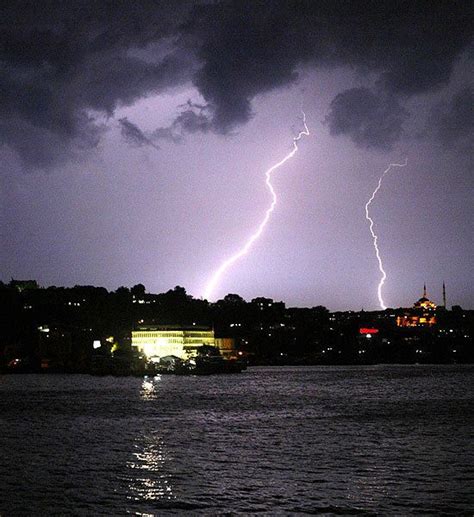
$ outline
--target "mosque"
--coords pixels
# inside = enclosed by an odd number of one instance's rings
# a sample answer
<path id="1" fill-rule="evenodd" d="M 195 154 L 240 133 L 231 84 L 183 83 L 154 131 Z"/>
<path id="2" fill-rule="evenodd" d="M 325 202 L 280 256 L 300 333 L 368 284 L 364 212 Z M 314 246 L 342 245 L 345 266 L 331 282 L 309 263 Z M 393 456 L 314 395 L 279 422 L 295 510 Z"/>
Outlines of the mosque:
<path id="1" fill-rule="evenodd" d="M 426 284 L 424 285 L 423 296 L 415 302 L 412 308 L 405 309 L 404 313 L 402 315 L 398 315 L 396 319 L 397 326 L 402 327 L 431 327 L 437 323 L 436 310 L 442 308 L 446 308 L 446 293 L 445 284 L 443 281 L 443 306 L 438 306 L 427 297 Z"/>

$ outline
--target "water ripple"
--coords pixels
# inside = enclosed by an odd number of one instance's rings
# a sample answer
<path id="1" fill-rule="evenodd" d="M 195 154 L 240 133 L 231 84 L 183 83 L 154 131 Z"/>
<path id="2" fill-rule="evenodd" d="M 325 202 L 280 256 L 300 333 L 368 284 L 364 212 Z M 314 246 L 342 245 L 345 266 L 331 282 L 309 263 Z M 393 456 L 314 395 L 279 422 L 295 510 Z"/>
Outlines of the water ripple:
<path id="1" fill-rule="evenodd" d="M 63 376 L 13 375 L 0 377 L 0 515 L 162 515 L 187 513 L 193 515 L 253 514 L 276 515 L 344 515 L 473 514 L 474 453 L 472 447 L 474 417 L 473 366 L 378 366 L 364 367 L 251 368 L 243 375 L 204 377 L 99 378 L 87 376 Z"/>

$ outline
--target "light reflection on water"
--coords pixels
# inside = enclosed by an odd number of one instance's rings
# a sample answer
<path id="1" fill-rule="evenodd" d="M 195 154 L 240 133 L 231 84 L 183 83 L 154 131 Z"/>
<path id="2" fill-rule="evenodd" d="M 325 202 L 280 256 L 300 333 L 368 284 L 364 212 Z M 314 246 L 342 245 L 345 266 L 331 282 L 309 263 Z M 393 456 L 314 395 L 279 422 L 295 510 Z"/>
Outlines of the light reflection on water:
<path id="1" fill-rule="evenodd" d="M 131 470 L 129 488 L 131 495 L 127 497 L 138 501 L 143 500 L 150 501 L 163 500 L 165 499 L 170 501 L 174 499 L 173 490 L 171 483 L 170 475 L 166 473 L 165 467 L 168 460 L 168 455 L 162 438 L 155 434 L 137 439 L 134 445 L 136 452 L 133 452 L 133 459 L 127 463 L 127 468 Z"/>
<path id="2" fill-rule="evenodd" d="M 127 467 L 130 471 L 130 482 L 128 486 L 130 493 L 127 498 L 136 501 L 148 501 L 173 500 L 174 498 L 170 475 L 166 473 L 166 465 L 169 460 L 167 451 L 162 437 L 156 432 L 148 432 L 136 438 L 133 445 L 132 459 L 127 462 Z M 140 398 L 145 401 L 152 401 L 157 399 L 162 375 L 151 377 L 146 376 L 143 380 L 140 390 Z"/>
<path id="3" fill-rule="evenodd" d="M 14 375 L 0 377 L 0 515 L 163 515 L 187 513 L 211 515 L 263 513 L 267 515 L 320 514 L 350 514 L 405 515 L 415 513 L 469 515 L 474 507 L 474 451 L 472 441 L 474 397 L 472 381 L 474 366 L 419 366 L 275 368 L 252 368 L 240 375 L 201 377 L 162 376 L 142 378 L 123 378 L 80 376 Z"/>
<path id="4" fill-rule="evenodd" d="M 142 383 L 141 388 L 140 395 L 142 399 L 147 400 L 152 400 L 157 398 L 158 394 L 158 384 L 161 380 L 161 375 L 156 375 L 155 377 L 151 377 L 145 376 Z"/>

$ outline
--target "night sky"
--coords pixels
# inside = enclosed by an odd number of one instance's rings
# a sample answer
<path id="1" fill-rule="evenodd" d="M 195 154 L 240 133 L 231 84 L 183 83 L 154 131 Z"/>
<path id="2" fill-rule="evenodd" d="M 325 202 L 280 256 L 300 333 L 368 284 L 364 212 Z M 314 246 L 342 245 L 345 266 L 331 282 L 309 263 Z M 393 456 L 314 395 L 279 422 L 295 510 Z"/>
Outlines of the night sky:
<path id="1" fill-rule="evenodd" d="M 265 185 L 265 171 L 292 150 L 292 140 L 302 128 L 301 109 L 305 112 L 311 135 L 300 140 L 297 154 L 273 175 L 278 202 L 263 235 L 246 256 L 229 269 L 216 290 L 216 299 L 235 292 L 249 300 L 257 296 L 267 296 L 294 306 L 326 305 L 330 310 L 378 309 L 377 288 L 380 276 L 364 209 L 381 175 L 390 163 L 408 161 L 407 167 L 391 169 L 371 207 L 387 277 L 383 295 L 389 307 L 410 306 L 421 294 L 425 282 L 431 299 L 441 304 L 442 281 L 446 281 L 448 304 L 474 309 L 473 268 L 474 187 L 473 176 L 474 93 L 473 82 L 473 3 L 468 1 L 228 1 L 202 2 L 111 1 L 17 2 L 6 0 L 0 8 L 0 280 L 35 279 L 43 286 L 101 285 L 109 289 L 143 283 L 149 292 L 162 292 L 181 284 L 194 297 L 200 297 L 214 270 L 241 247 L 260 222 L 271 200 Z"/>

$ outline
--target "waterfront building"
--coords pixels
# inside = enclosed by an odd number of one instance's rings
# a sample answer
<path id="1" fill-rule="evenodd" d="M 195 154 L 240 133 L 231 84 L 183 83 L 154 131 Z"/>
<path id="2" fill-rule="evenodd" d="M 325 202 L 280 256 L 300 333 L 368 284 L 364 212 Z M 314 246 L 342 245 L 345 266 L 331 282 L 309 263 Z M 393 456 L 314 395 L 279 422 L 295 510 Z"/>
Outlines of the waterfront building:
<path id="1" fill-rule="evenodd" d="M 187 327 L 171 325 L 143 325 L 132 331 L 132 345 L 136 350 L 150 359 L 157 361 L 162 357 L 173 356 L 185 360 L 196 356 L 200 347 L 205 345 L 212 346 L 216 346 L 216 342 L 214 334 L 214 330 L 208 327 L 194 325 Z"/>
<path id="2" fill-rule="evenodd" d="M 215 345 L 219 350 L 222 356 L 226 359 L 235 359 L 236 355 L 235 339 L 227 337 L 225 338 L 215 338 Z"/>

